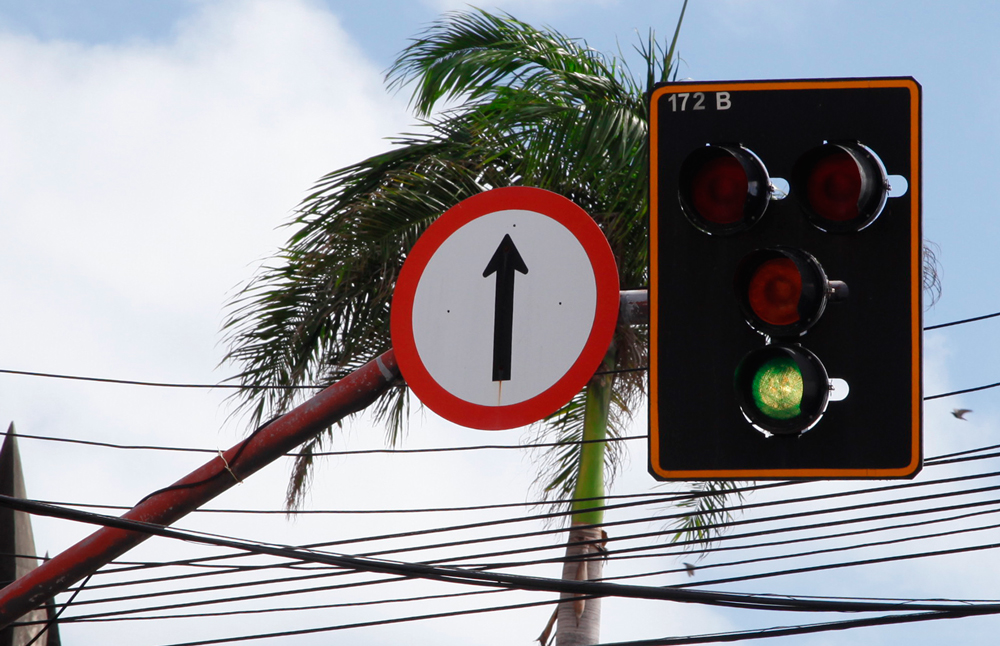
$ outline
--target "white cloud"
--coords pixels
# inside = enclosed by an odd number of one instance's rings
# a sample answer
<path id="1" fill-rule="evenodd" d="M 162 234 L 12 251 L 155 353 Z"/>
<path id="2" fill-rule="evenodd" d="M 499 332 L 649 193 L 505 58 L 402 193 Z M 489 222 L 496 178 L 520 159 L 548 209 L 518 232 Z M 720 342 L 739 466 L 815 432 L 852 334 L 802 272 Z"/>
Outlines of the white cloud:
<path id="1" fill-rule="evenodd" d="M 408 121 L 402 102 L 383 91 L 380 70 L 368 61 L 331 14 L 306 1 L 245 0 L 197 4 L 168 41 L 95 46 L 0 32 L 0 297 L 0 368 L 167 381 L 212 382 L 227 376 L 231 369 L 214 370 L 222 354 L 219 330 L 225 297 L 285 240 L 288 229 L 276 230 L 322 174 L 387 148 L 383 138 L 401 130 Z M 224 426 L 223 394 L 61 382 L 0 375 L 0 419 L 15 421 L 21 433 L 137 444 L 229 447 L 243 430 Z M 21 445 L 29 495 L 42 499 L 129 504 L 185 474 L 205 461 L 205 455 L 115 452 L 25 439 Z M 92 530 L 84 525 L 37 519 L 34 532 L 39 550 L 57 553 Z M 248 504 L 280 507 L 288 465 L 283 462 L 255 480 L 270 493 Z M 143 553 L 150 558 L 165 558 L 177 548 L 160 545 Z M 108 629 L 97 627 L 89 643 L 107 643 Z"/>
<path id="2" fill-rule="evenodd" d="M 123 316 L 142 326 L 176 317 L 162 332 L 171 336 L 195 333 L 184 326 L 217 326 L 225 292 L 252 273 L 253 262 L 271 253 L 288 233 L 275 230 L 321 174 L 384 148 L 380 138 L 397 131 L 404 122 L 400 105 L 383 91 L 380 72 L 367 61 L 332 16 L 305 2 L 208 2 L 178 27 L 176 38 L 164 44 L 136 42 L 118 46 L 86 46 L 7 35 L 0 38 L 0 81 L 5 89 L 0 105 L 0 232 L 8 306 L 17 305 L 18 321 L 6 320 L 7 334 L 47 333 L 48 368 L 72 349 L 59 343 L 68 314 L 87 320 L 102 347 Z M 39 347 L 24 356 L 22 365 L 38 365 Z M 88 332 L 77 331 L 83 336 L 66 340 L 78 347 Z M 135 344 L 157 343 L 147 333 Z M 100 316 L 118 308 L 113 318 Z"/>

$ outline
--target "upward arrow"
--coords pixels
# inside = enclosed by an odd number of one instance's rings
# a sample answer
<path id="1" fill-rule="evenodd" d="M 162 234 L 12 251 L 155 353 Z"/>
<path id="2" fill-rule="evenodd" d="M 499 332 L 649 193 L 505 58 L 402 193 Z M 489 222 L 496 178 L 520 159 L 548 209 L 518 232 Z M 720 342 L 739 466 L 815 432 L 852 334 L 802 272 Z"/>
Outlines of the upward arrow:
<path id="1" fill-rule="evenodd" d="M 501 381 L 510 380 L 511 372 L 514 290 L 515 271 L 526 274 L 528 270 L 509 234 L 503 238 L 483 272 L 483 278 L 496 272 L 493 362 L 493 381 Z"/>

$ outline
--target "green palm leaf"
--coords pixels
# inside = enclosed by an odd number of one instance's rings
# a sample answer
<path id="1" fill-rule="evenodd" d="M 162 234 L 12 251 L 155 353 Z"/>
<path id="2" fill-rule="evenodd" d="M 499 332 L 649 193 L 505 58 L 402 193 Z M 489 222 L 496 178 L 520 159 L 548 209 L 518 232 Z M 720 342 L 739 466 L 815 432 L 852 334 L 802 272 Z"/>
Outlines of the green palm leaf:
<path id="1" fill-rule="evenodd" d="M 391 88 L 413 85 L 413 106 L 425 120 L 418 132 L 395 138 L 391 150 L 324 176 L 299 208 L 287 246 L 233 299 L 224 328 L 230 350 L 226 358 L 241 367 L 234 380 L 244 387 L 236 394 L 238 410 L 249 413 L 254 423 L 287 410 L 305 396 L 294 386 L 332 382 L 390 347 L 389 310 L 394 282 L 409 249 L 426 227 L 444 211 L 469 196 L 495 187 L 519 184 L 549 189 L 573 200 L 591 214 L 607 236 L 617 262 L 623 288 L 647 285 L 647 111 L 644 94 L 653 81 L 667 78 L 670 60 L 652 39 L 640 51 L 647 67 L 639 84 L 623 63 L 555 32 L 537 29 L 509 16 L 475 12 L 450 14 L 430 27 L 403 52 L 386 77 Z M 541 490 L 562 498 L 571 496 L 591 445 L 567 444 L 543 459 Z M 644 378 L 640 372 L 625 372 L 600 381 L 608 393 L 607 433 L 620 434 L 626 414 L 644 393 Z M 610 371 L 645 366 L 647 330 L 620 326 L 607 367 Z M 564 440 L 584 436 L 583 394 L 538 427 L 542 436 Z M 408 408 L 407 390 L 400 388 L 384 395 L 375 405 L 376 418 L 387 426 L 389 442 L 399 441 Z M 309 446 L 295 467 L 287 501 L 293 506 L 301 499 L 312 462 Z M 622 454 L 614 443 L 598 460 L 612 476 Z M 444 102 L 452 104 L 441 112 L 434 112 Z"/>

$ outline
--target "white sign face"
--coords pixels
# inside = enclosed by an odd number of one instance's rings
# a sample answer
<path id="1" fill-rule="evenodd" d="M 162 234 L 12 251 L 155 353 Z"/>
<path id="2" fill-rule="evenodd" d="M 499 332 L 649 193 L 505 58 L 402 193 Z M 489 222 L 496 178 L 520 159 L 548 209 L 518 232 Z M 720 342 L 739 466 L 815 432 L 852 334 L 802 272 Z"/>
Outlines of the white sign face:
<path id="1" fill-rule="evenodd" d="M 414 392 L 430 408 L 447 419 L 476 428 L 509 428 L 537 421 L 565 404 L 592 376 L 608 348 L 617 316 L 618 294 L 617 273 L 609 246 L 593 220 L 569 200 L 540 189 L 516 187 L 493 190 L 462 202 L 438 219 L 417 242 L 403 267 L 394 296 L 392 314 L 393 343 L 401 371 Z"/>
<path id="2" fill-rule="evenodd" d="M 486 406 L 501 406 L 525 401 L 545 391 L 563 377 L 583 351 L 593 325 L 597 303 L 594 271 L 583 245 L 560 222 L 535 212 L 523 210 L 504 210 L 471 221 L 449 237 L 426 266 L 418 284 L 413 305 L 413 334 L 416 347 L 430 376 L 447 391 L 464 400 Z M 511 276 L 482 275 L 506 235 L 510 237 L 528 272 L 513 271 Z M 510 334 L 509 379 L 494 381 L 494 346 L 496 335 Z M 505 288 L 504 281 L 512 281 L 512 319 L 509 331 L 497 318 L 497 293 Z"/>

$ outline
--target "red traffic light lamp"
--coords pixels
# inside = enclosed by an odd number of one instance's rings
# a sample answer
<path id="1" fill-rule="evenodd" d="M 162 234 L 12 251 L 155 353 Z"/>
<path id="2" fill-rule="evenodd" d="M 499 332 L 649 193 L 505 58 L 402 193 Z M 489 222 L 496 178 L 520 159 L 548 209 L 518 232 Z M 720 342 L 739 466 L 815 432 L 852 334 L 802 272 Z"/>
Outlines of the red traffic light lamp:
<path id="1" fill-rule="evenodd" d="M 681 180 L 680 203 L 684 213 L 693 225 L 709 235 L 729 234 L 748 229 L 762 216 L 767 207 L 771 194 L 771 185 L 764 165 L 752 152 L 742 146 L 708 145 L 695 151 L 686 158 L 680 170 Z"/>
<path id="2" fill-rule="evenodd" d="M 747 323 L 755 330 L 770 337 L 790 337 L 801 336 L 819 320 L 826 308 L 828 302 L 844 300 L 848 294 L 848 287 L 843 281 L 830 281 L 816 258 L 801 249 L 780 246 L 752 251 L 738 265 L 734 281 L 735 293 Z"/>
<path id="3" fill-rule="evenodd" d="M 889 186 L 885 170 L 880 159 L 872 150 L 856 141 L 836 144 L 827 143 L 806 153 L 793 168 L 791 181 L 792 193 L 799 198 L 807 215 L 818 228 L 832 232 L 860 231 L 868 226 L 881 214 L 886 202 Z"/>

